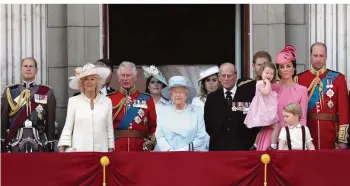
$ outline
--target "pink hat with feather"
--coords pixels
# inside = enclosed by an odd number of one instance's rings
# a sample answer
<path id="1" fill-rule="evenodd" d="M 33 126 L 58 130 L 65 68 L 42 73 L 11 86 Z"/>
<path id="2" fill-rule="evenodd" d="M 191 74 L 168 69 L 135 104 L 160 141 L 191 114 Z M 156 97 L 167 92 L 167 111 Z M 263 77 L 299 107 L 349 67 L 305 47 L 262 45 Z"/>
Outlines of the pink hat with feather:
<path id="1" fill-rule="evenodd" d="M 284 64 L 295 61 L 296 57 L 296 48 L 295 50 L 294 46 L 290 45 L 286 45 L 278 54 L 276 58 L 276 64 Z"/>

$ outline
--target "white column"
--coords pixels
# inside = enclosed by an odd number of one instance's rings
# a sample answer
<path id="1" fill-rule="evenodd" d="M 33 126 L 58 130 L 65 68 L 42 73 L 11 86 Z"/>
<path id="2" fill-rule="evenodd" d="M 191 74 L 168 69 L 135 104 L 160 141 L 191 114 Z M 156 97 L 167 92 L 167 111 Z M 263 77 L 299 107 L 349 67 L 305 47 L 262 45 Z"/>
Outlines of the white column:
<path id="1" fill-rule="evenodd" d="M 238 4 L 236 5 L 235 18 L 235 64 L 237 71 L 237 79 L 241 78 L 241 65 L 242 61 L 241 50 L 241 40 L 242 36 L 241 31 L 241 11 L 240 4 Z"/>
<path id="2" fill-rule="evenodd" d="M 324 23 L 325 22 L 324 17 L 325 19 L 324 12 L 324 6 L 326 6 L 322 4 L 318 4 L 317 6 L 316 4 L 316 14 L 317 12 L 316 20 L 317 18 L 316 23 L 316 27 L 317 33 L 316 37 L 317 41 L 322 42 L 324 42 L 324 29 L 325 31 L 324 26 L 325 26 Z"/>
<path id="3" fill-rule="evenodd" d="M 347 27 L 346 25 L 347 30 L 346 33 L 348 33 L 346 39 L 347 40 L 346 45 L 347 43 L 346 48 L 346 53 L 347 55 L 346 62 L 347 68 L 346 66 L 347 72 L 346 76 L 347 78 L 347 83 L 349 91 L 350 89 L 350 63 L 349 65 L 350 61 L 350 32 L 349 34 L 350 30 L 350 4 L 346 5 L 347 6 L 346 19 L 347 17 L 346 21 Z"/>
<path id="4" fill-rule="evenodd" d="M 20 72 L 20 63 L 22 58 L 29 57 L 33 57 L 37 60 L 39 71 L 36 80 L 37 83 L 47 84 L 47 72 L 46 49 L 46 5 L 36 5 L 26 4 L 8 5 L 2 4 L 0 12 L 1 16 L 0 22 L 1 24 L 1 50 L 0 54 L 1 62 L 1 69 L 5 69 L 1 73 L 1 90 L 3 90 L 7 85 L 15 83 L 20 83 L 21 79 Z"/>
<path id="5" fill-rule="evenodd" d="M 337 13 L 338 19 L 337 30 L 338 28 L 338 41 L 337 39 L 338 48 L 337 46 L 338 52 L 338 60 L 337 67 L 338 71 L 344 74 L 346 74 L 346 39 L 346 29 L 345 31 L 346 25 L 346 6 L 343 4 L 339 4 Z"/>
<path id="6" fill-rule="evenodd" d="M 332 14 L 327 16 L 333 17 L 332 18 L 333 22 L 332 27 L 332 35 L 328 35 L 328 37 L 332 38 L 332 46 L 333 46 L 328 53 L 328 57 L 329 55 L 333 56 L 331 57 L 332 61 L 328 59 L 327 60 L 327 67 L 331 69 L 336 70 L 337 52 L 337 17 L 336 18 L 337 7 L 336 5 L 332 5 L 333 9 L 334 15 Z"/>
<path id="7" fill-rule="evenodd" d="M 333 46 L 333 29 L 334 23 L 332 17 L 334 16 L 330 16 L 334 13 L 333 10 L 333 5 L 329 4 L 328 4 L 326 6 L 326 11 L 325 13 L 327 14 L 326 19 L 326 37 L 327 35 L 325 42 L 330 53 L 332 52 L 333 47 L 335 47 L 337 46 Z M 328 62 L 333 61 L 333 55 L 328 55 Z M 330 66 L 332 64 L 327 64 L 327 66 Z M 332 37 L 329 37 L 330 36 Z"/>
<path id="8" fill-rule="evenodd" d="M 253 50 L 254 52 L 253 39 L 254 39 L 253 36 L 253 8 L 251 3 L 249 6 L 249 24 L 250 30 L 249 28 L 250 32 L 249 34 L 250 46 L 250 56 L 249 60 L 250 70 L 250 78 L 254 79 L 255 73 L 254 75 L 255 71 L 254 73 L 252 66 L 253 62 Z"/>
<path id="9" fill-rule="evenodd" d="M 7 71 L 6 56 L 7 52 L 5 48 L 6 48 L 6 34 L 5 36 L 6 28 L 6 23 L 5 19 L 6 13 L 6 7 L 2 5 L 0 5 L 0 45 L 0 65 L 1 71 L 0 92 L 1 92 L 0 94 L 2 94 L 3 90 L 7 83 L 7 77 L 6 79 L 7 74 L 6 71 Z"/>
<path id="10" fill-rule="evenodd" d="M 309 12 L 310 10 L 310 14 L 309 19 L 310 19 L 309 23 L 310 27 L 309 25 L 309 31 L 310 31 L 309 33 L 310 43 L 312 43 L 316 42 L 316 33 L 315 35 L 316 31 L 316 5 L 310 5 Z"/>

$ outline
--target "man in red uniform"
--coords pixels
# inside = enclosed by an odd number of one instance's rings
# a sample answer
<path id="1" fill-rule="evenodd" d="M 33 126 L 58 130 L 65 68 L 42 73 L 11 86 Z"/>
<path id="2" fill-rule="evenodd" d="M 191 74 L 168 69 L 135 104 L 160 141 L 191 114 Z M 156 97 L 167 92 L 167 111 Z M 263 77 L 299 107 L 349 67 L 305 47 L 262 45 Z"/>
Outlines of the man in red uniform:
<path id="1" fill-rule="evenodd" d="M 141 93 L 136 89 L 135 85 L 137 78 L 137 72 L 135 64 L 130 62 L 122 62 L 117 70 L 119 82 L 121 86 L 119 91 L 116 91 L 108 95 L 112 102 L 113 108 L 113 122 L 115 133 L 115 151 L 149 151 L 153 150 L 155 143 L 154 133 L 156 128 L 156 112 L 154 103 L 152 98 L 149 94 Z"/>
<path id="2" fill-rule="evenodd" d="M 302 85 L 308 87 L 309 99 L 307 124 L 310 129 L 311 133 L 316 149 L 333 149 L 337 147 L 342 149 L 347 148 L 349 123 L 349 111 L 348 92 L 344 74 L 327 69 L 325 65 L 327 57 L 327 46 L 323 43 L 317 42 L 312 45 L 310 51 L 310 62 L 311 64 L 310 69 L 305 71 L 297 76 L 297 82 Z"/>

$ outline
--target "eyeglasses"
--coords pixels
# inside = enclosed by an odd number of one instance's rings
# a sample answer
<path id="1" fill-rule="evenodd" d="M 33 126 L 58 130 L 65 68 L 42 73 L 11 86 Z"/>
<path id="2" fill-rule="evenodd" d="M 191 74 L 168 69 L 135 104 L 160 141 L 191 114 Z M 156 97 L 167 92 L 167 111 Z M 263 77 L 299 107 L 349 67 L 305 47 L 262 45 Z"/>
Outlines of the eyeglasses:
<path id="1" fill-rule="evenodd" d="M 163 84 L 162 83 L 161 81 L 150 81 L 150 84 L 157 84 L 155 83 L 159 84 Z"/>

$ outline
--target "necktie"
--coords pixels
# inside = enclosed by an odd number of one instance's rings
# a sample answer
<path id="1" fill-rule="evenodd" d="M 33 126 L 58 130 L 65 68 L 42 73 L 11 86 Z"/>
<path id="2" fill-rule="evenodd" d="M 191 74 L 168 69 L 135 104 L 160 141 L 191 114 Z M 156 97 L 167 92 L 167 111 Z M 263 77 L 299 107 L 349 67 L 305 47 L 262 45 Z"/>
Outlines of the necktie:
<path id="1" fill-rule="evenodd" d="M 226 100 L 230 108 L 232 105 L 232 97 L 231 96 L 232 92 L 228 91 L 225 92 L 226 96 Z"/>

